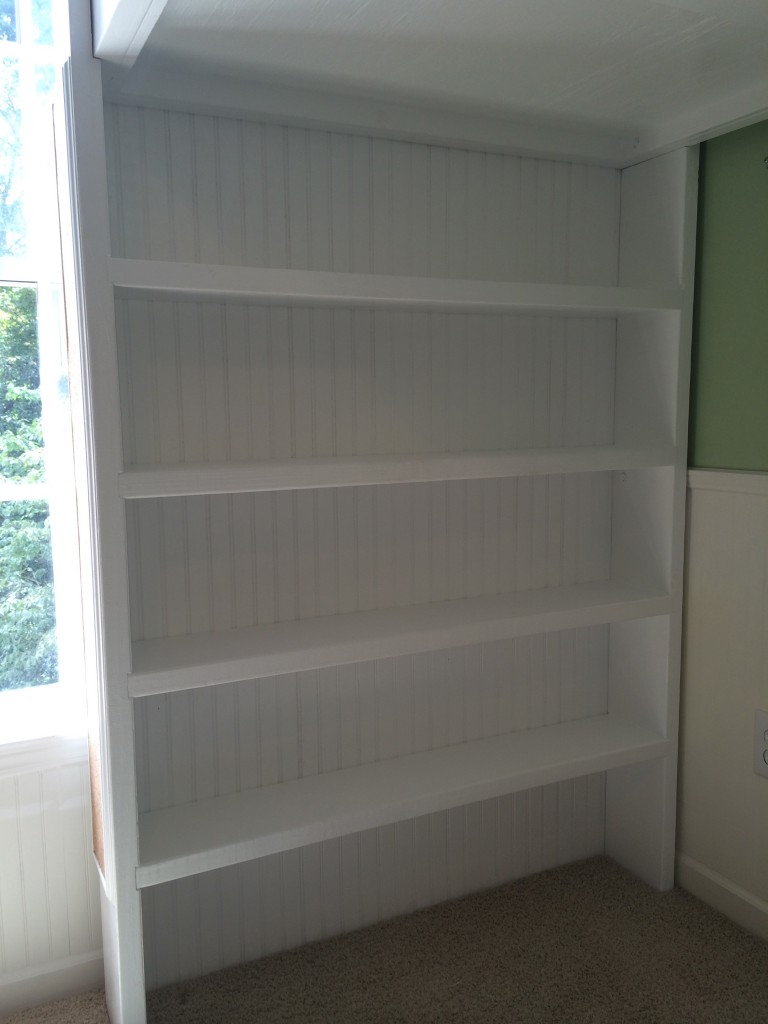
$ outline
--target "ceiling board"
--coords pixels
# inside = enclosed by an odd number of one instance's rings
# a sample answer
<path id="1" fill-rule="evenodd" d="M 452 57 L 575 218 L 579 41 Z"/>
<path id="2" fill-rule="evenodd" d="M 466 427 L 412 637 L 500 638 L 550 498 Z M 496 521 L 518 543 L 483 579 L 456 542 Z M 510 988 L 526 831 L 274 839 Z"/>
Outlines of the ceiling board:
<path id="1" fill-rule="evenodd" d="M 354 99 L 442 108 L 559 129 L 637 139 L 635 150 L 672 145 L 671 130 L 683 137 L 721 129 L 722 124 L 701 125 L 701 118 L 722 108 L 726 98 L 730 122 L 758 116 L 768 105 L 768 1 L 759 0 L 515 0 L 273 0 L 167 0 L 137 64 L 138 75 L 176 67 L 217 76 L 241 76 L 277 87 L 322 91 Z M 740 96 L 752 109 L 734 108 Z"/>

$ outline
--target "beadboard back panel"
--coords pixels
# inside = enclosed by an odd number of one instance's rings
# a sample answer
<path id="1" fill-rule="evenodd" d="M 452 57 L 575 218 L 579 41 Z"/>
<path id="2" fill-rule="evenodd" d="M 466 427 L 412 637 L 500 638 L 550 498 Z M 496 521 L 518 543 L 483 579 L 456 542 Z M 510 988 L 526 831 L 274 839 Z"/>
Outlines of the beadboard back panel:
<path id="1" fill-rule="evenodd" d="M 149 811 L 492 736 L 603 714 L 608 710 L 608 627 L 602 626 L 356 664 L 145 698 L 136 702 L 136 742 L 140 812 Z"/>
<path id="2" fill-rule="evenodd" d="M 147 987 L 154 988 L 348 931 L 558 865 L 604 852 L 605 775 L 597 774 L 406 821 L 144 890 L 142 894 Z"/>
<path id="3" fill-rule="evenodd" d="M 620 172 L 599 167 L 478 152 L 208 116 L 118 105 L 107 108 L 106 119 L 112 254 L 129 258 L 473 279 L 615 284 L 617 277 Z"/>
<path id="4" fill-rule="evenodd" d="M 100 957 L 101 927 L 97 876 L 90 857 L 91 839 L 88 762 L 79 763 L 0 777 L 0 1014 L 3 1010 L 2 985 L 8 978 L 14 980 L 28 972 L 69 963 L 78 958 Z"/>
<path id="5" fill-rule="evenodd" d="M 610 444 L 613 438 L 616 323 L 609 319 L 499 316 L 260 306 L 256 305 L 119 300 L 117 313 L 124 456 L 126 464 L 144 464 L 379 454 L 411 454 Z"/>
<path id="6" fill-rule="evenodd" d="M 134 640 L 229 629 L 244 626 L 604 580 L 610 575 L 611 473 L 586 473 L 535 477 L 146 500 L 129 504 L 127 518 L 132 634 Z"/>

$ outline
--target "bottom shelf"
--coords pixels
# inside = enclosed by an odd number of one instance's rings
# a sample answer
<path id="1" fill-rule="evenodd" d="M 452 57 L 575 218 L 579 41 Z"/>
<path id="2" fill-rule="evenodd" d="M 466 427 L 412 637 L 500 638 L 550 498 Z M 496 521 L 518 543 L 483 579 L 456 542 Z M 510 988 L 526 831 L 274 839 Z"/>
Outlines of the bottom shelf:
<path id="1" fill-rule="evenodd" d="M 414 817 L 563 780 L 664 756 L 669 750 L 669 742 L 651 730 L 615 716 L 602 716 L 504 735 L 328 773 L 139 815 L 140 861 L 136 876 L 139 889 Z"/>

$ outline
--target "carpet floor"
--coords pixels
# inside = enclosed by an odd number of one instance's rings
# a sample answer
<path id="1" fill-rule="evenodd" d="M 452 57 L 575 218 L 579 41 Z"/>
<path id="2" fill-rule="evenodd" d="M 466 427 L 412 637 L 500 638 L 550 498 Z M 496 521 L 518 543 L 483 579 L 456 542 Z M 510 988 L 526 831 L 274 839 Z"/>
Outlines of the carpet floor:
<path id="1" fill-rule="evenodd" d="M 746 933 L 681 889 L 660 895 L 632 878 L 607 858 L 598 858 L 532 876 L 520 881 L 339 937 L 153 992 L 147 998 L 150 1024 L 464 1024 L 768 1024 L 768 944 Z M 106 1024 L 103 994 L 96 991 L 9 1017 L 7 1024 Z"/>

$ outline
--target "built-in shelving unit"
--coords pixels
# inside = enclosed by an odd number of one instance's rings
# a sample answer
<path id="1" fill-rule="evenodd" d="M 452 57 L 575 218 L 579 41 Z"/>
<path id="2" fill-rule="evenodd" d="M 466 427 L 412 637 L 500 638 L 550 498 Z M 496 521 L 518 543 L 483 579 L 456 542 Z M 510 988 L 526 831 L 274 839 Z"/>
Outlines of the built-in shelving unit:
<path id="1" fill-rule="evenodd" d="M 695 154 L 680 151 L 622 171 L 358 136 L 142 107 L 101 107 L 98 66 L 85 62 L 68 85 L 74 208 L 88 207 L 74 246 L 85 331 L 81 367 L 93 517 L 90 536 L 100 601 L 95 617 L 100 683 L 103 848 L 108 988 L 113 1024 L 142 1024 L 144 985 L 178 980 L 194 972 L 181 943 L 196 886 L 216 869 L 216 887 L 199 913 L 218 913 L 244 899 L 243 865 L 265 857 L 282 878 L 316 856 L 324 868 L 283 911 L 283 933 L 316 938 L 308 901 L 346 898 L 345 837 L 372 835 L 382 914 L 400 912 L 396 864 L 418 857 L 422 877 L 463 872 L 451 895 L 513 875 L 511 861 L 491 877 L 460 851 L 477 837 L 446 815 L 491 801 L 494 835 L 522 851 L 528 871 L 603 850 L 660 889 L 672 884 L 688 348 L 691 304 Z M 432 846 L 385 845 L 386 828 L 425 817 L 444 841 Z M 551 810 L 512 819 L 505 799 L 524 790 Z M 557 787 L 584 785 L 598 798 L 560 798 Z M 243 923 L 236 955 L 248 955 L 251 932 Z"/>

